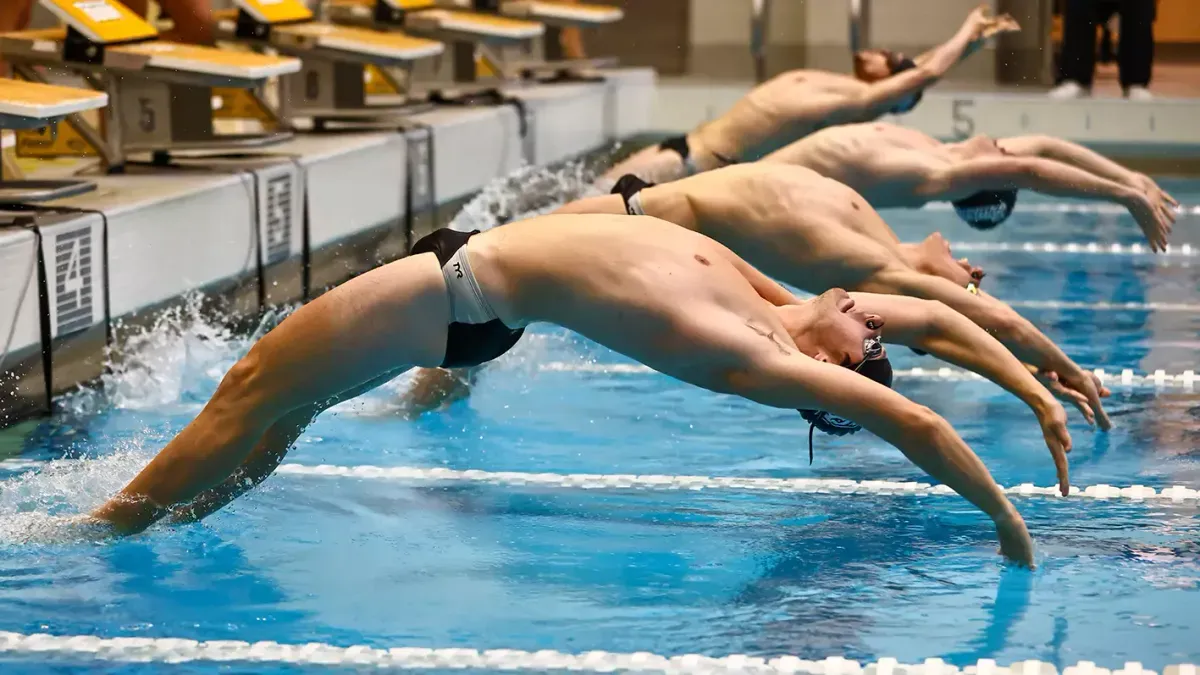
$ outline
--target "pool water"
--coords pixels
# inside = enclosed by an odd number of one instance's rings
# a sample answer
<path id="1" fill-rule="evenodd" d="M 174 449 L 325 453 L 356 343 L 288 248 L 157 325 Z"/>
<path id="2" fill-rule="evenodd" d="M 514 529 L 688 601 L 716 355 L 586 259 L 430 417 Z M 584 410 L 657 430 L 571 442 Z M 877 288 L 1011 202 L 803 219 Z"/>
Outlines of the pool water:
<path id="1" fill-rule="evenodd" d="M 201 525 L 157 529 L 117 543 L 64 542 L 54 517 L 86 511 L 122 485 L 195 414 L 248 342 L 196 317 L 170 320 L 129 348 L 103 392 L 69 397 L 66 420 L 2 432 L 0 442 L 23 461 L 0 463 L 0 631 L 405 647 L 725 654 L 898 659 L 907 664 L 937 656 L 961 667 L 986 657 L 1005 663 L 1034 658 L 1063 667 L 1085 659 L 1113 669 L 1134 660 L 1152 669 L 1200 660 L 1200 506 L 1184 504 L 1030 498 L 1016 500 L 1039 547 L 1037 571 L 1003 566 L 988 521 L 955 496 L 595 489 L 279 475 Z M 615 366 L 628 360 L 559 329 L 538 326 L 516 349 L 483 372 L 471 398 L 413 420 L 399 413 L 405 377 L 321 417 L 288 456 L 288 463 L 528 472 L 929 480 L 889 446 L 866 433 L 840 439 L 818 436 L 815 463 L 807 464 L 807 426 L 794 414 L 695 389 L 660 375 Z M 986 287 L 1000 298 L 1018 301 L 1176 303 L 1175 309 L 1021 309 L 1084 366 L 1175 373 L 1195 368 L 1200 322 L 1200 278 L 1194 257 L 1008 251 L 971 254 L 988 272 Z M 1116 387 L 1107 407 L 1117 427 L 1109 434 L 1094 433 L 1072 412 L 1072 485 L 1200 486 L 1200 396 L 1185 388 Z M 896 389 L 947 417 L 1005 485 L 1054 483 L 1054 470 L 1034 417 L 1021 403 L 987 382 L 902 377 Z M 884 212 L 903 240 L 912 242 L 938 227 L 954 242 L 1140 242 L 1140 232 L 1127 215 L 1063 214 L 1029 209 L 992 233 L 969 231 L 944 210 Z M 311 672 L 297 665 L 194 663 L 172 666 L 172 672 Z M 0 657 L 3 673 L 39 673 L 67 667 L 11 655 Z M 1180 219 L 1174 243 L 1200 244 L 1199 216 Z M 1184 204 L 1200 204 L 1200 183 L 1167 182 Z M 106 673 L 162 673 L 164 664 L 108 664 Z M 939 365 L 896 348 L 891 354 L 897 369 Z M 1022 205 L 1051 203 L 1022 195 Z"/>

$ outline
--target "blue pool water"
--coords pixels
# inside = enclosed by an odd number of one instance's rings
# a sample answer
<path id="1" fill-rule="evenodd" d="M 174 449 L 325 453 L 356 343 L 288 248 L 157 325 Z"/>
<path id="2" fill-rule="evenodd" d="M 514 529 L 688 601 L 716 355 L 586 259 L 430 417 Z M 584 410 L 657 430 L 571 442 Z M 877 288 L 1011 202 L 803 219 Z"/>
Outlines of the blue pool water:
<path id="1" fill-rule="evenodd" d="M 876 659 L 887 655 L 909 663 L 936 656 L 961 666 L 989 657 L 1004 663 L 1033 658 L 1064 666 L 1086 659 L 1111 668 L 1136 660 L 1153 669 L 1200 660 L 1200 517 L 1197 506 L 1025 498 L 1017 502 L 1038 545 L 1039 568 L 1033 573 L 1001 565 L 990 525 L 958 497 L 594 490 L 455 484 L 412 487 L 385 480 L 279 475 L 202 525 L 158 529 L 115 543 L 54 543 L 51 516 L 85 511 L 121 485 L 196 412 L 247 341 L 205 324 L 188 325 L 183 341 L 160 330 L 131 348 L 103 394 L 68 399 L 69 421 L 0 432 L 0 452 L 35 460 L 71 458 L 45 467 L 0 464 L 0 630 L 63 635 L 138 636 L 350 645 L 632 651 Z M 320 418 L 287 459 L 300 464 L 442 467 L 496 471 L 927 480 L 898 453 L 870 435 L 817 439 L 816 462 L 807 465 L 807 427 L 794 415 L 688 387 L 662 376 L 586 366 L 627 360 L 558 329 L 541 327 L 486 372 L 469 400 L 411 421 L 396 413 L 403 379 Z M 1200 396 L 1183 390 L 1117 389 L 1107 405 L 1117 427 L 1109 434 L 1093 433 L 1073 414 L 1072 483 L 1200 487 Z M 1197 258 L 1006 252 L 971 255 L 987 268 L 990 291 L 1004 299 L 1200 304 Z M 1083 366 L 1176 372 L 1196 368 L 1200 311 L 1022 309 Z M 904 379 L 896 388 L 946 416 L 1004 484 L 1052 484 L 1055 473 L 1031 412 L 990 383 Z M 1128 216 L 1021 212 L 996 232 L 978 233 L 957 224 L 949 213 L 926 210 L 883 214 L 907 242 L 940 227 L 952 241 L 1139 242 L 1141 235 Z M 178 672 L 311 672 L 297 666 L 224 666 L 196 663 L 176 667 Z M 0 663 L 3 673 L 50 673 L 48 665 L 25 659 Z M 1175 242 L 1200 244 L 1200 218 L 1181 219 Z M 1200 183 L 1167 183 L 1185 204 L 1200 204 Z M 892 352 L 896 368 L 937 365 L 898 349 Z M 165 665 L 108 665 L 105 672 L 152 673 Z"/>

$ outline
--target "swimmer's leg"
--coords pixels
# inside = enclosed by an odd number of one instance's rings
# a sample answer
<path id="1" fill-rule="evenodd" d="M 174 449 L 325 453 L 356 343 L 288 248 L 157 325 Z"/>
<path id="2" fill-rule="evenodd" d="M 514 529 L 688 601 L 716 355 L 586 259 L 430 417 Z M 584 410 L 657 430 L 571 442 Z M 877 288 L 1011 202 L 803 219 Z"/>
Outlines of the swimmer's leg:
<path id="1" fill-rule="evenodd" d="M 640 150 L 606 171 L 602 179 L 605 185 L 610 186 L 626 174 L 633 174 L 646 181 L 656 183 L 663 183 L 680 179 L 687 175 L 687 167 L 683 159 L 677 151 L 664 149 L 656 144 Z"/>
<path id="2" fill-rule="evenodd" d="M 408 417 L 414 418 L 426 413 L 445 407 L 468 397 L 483 366 L 478 366 L 473 368 L 459 369 L 433 368 L 421 369 L 415 374 L 411 387 L 401 398 L 401 405 Z"/>
<path id="3" fill-rule="evenodd" d="M 178 504 L 188 502 L 224 481 L 244 463 L 272 427 L 287 416 L 292 429 L 317 406 L 390 373 L 414 366 L 431 366 L 443 361 L 450 310 L 445 284 L 435 256 L 428 254 L 403 259 L 354 278 L 296 311 L 262 339 L 229 371 L 202 413 L 177 436 L 116 496 L 91 514 L 124 534 L 143 530 Z M 277 430 L 285 438 L 289 432 Z"/>
<path id="4" fill-rule="evenodd" d="M 345 392 L 323 403 L 296 409 L 281 418 L 269 428 L 239 468 L 222 483 L 202 493 L 189 503 L 172 509 L 170 519 L 173 524 L 198 521 L 218 510 L 236 498 L 264 481 L 280 464 L 297 439 L 318 415 L 341 402 L 355 398 L 401 375 L 403 371 L 388 373 L 365 384 Z"/>

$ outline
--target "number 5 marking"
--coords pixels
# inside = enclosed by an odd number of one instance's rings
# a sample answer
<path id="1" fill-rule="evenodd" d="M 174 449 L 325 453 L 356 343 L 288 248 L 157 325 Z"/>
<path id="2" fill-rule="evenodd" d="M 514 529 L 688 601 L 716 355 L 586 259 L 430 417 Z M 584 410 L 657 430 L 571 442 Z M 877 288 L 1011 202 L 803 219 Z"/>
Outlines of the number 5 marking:
<path id="1" fill-rule="evenodd" d="M 975 133 L 975 123 L 973 117 L 968 113 L 974 106 L 974 100 L 966 99 L 955 99 L 952 104 L 952 110 L 953 132 L 958 139 L 965 139 Z"/>

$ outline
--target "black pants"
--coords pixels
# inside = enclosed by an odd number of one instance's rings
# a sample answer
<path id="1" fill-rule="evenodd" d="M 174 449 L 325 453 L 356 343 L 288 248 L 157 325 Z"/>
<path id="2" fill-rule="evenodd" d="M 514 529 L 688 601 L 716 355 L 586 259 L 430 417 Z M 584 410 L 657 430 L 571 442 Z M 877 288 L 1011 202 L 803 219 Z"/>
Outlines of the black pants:
<path id="1" fill-rule="evenodd" d="M 1118 49 L 1118 62 L 1121 87 L 1146 86 L 1150 83 L 1154 49 L 1153 26 L 1156 9 L 1156 0 L 1066 0 L 1063 21 L 1064 26 L 1061 65 L 1063 79 L 1076 81 L 1085 87 L 1092 86 L 1096 56 L 1096 21 L 1106 21 L 1115 10 L 1120 16 L 1120 39 Z"/>

